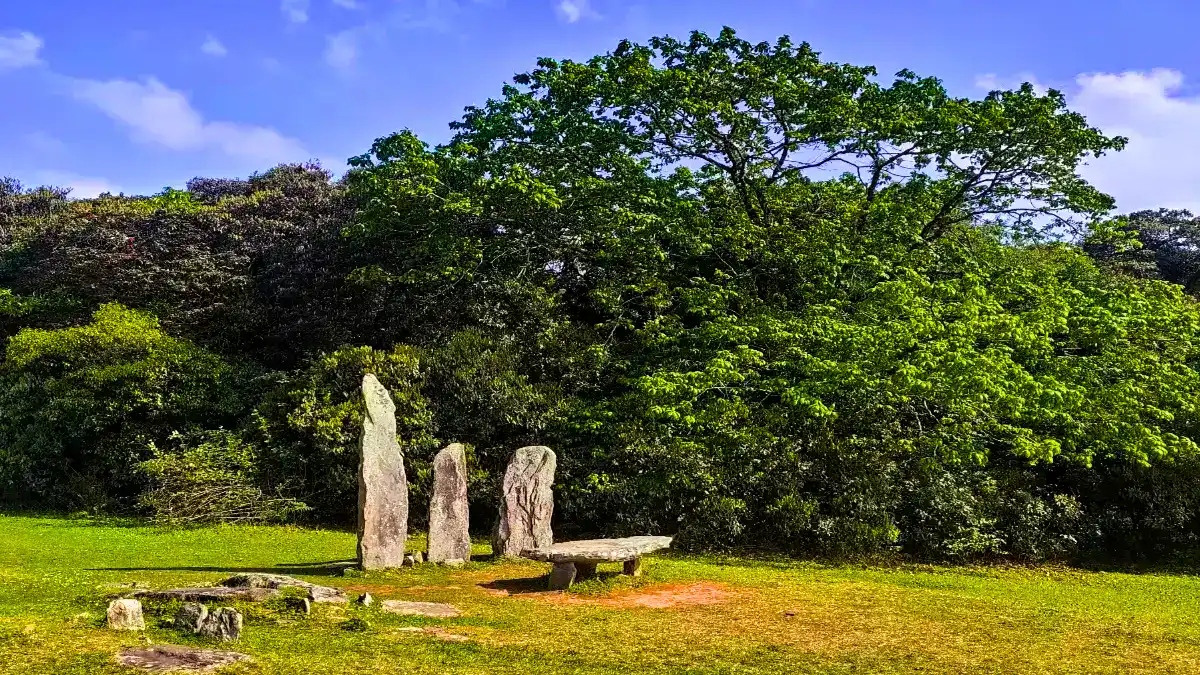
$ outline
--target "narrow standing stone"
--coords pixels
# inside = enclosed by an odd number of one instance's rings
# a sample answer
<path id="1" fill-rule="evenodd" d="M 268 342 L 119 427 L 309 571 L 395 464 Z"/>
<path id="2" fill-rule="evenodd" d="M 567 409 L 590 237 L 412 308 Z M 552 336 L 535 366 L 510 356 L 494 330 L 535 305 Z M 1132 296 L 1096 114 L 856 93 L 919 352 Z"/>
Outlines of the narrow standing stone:
<path id="1" fill-rule="evenodd" d="M 506 557 L 518 557 L 524 550 L 547 547 L 553 544 L 551 521 L 554 506 L 552 488 L 557 457 L 550 448 L 542 446 L 531 446 L 517 449 L 507 468 L 503 481 L 499 518 L 493 537 L 493 550 L 496 555 Z"/>
<path id="2" fill-rule="evenodd" d="M 107 610 L 107 622 L 109 628 L 117 630 L 144 630 L 145 626 L 141 603 L 134 599 L 119 599 L 111 602 Z"/>
<path id="3" fill-rule="evenodd" d="M 358 562 L 363 569 L 381 569 L 401 567 L 403 563 L 407 531 L 408 507 L 408 490 L 402 454 L 396 438 L 395 406 L 387 391 L 373 374 L 366 374 L 361 385 L 366 406 L 361 437 L 361 451 L 358 480 Z"/>
<path id="4" fill-rule="evenodd" d="M 569 589 L 576 579 L 577 572 L 576 565 L 570 562 L 565 562 L 561 563 L 556 563 L 553 567 L 549 579 L 549 586 L 551 590 L 564 590 Z"/>
<path id="5" fill-rule="evenodd" d="M 197 633 L 206 619 L 208 614 L 207 608 L 201 603 L 189 602 L 183 604 L 177 612 L 172 623 L 176 629 L 193 633 Z"/>
<path id="6" fill-rule="evenodd" d="M 436 456 L 433 463 L 433 487 L 429 513 L 428 561 L 433 563 L 464 562 L 470 559 L 469 519 L 465 447 L 461 444 L 454 443 L 441 450 Z"/>

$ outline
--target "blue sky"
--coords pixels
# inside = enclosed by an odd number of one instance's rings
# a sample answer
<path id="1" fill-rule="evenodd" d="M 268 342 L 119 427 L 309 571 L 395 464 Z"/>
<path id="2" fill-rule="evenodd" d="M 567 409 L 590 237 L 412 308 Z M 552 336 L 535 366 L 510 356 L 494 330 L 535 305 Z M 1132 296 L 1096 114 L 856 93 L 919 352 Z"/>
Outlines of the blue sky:
<path id="1" fill-rule="evenodd" d="M 988 2 L 969 0 L 696 0 L 176 0 L 4 0 L 0 9 L 0 173 L 31 183 L 72 185 L 80 197 L 106 189 L 145 194 L 198 176 L 243 176 L 281 162 L 315 159 L 340 172 L 347 157 L 366 151 L 373 139 L 408 126 L 431 143 L 446 140 L 448 124 L 468 105 L 481 103 L 514 74 L 530 69 L 539 56 L 580 59 L 607 51 L 621 39 L 731 27 L 755 42 L 785 34 L 810 43 L 828 59 L 878 67 L 887 76 L 902 68 L 940 77 L 955 94 L 980 96 L 990 88 L 1028 81 L 1065 90 L 1072 106 L 1106 131 L 1132 137 L 1127 151 L 1094 162 L 1084 174 L 1118 199 L 1121 210 L 1162 206 L 1200 208 L 1200 87 L 1200 53 L 1194 42 L 1200 4 L 1182 0 L 1059 0 Z"/>

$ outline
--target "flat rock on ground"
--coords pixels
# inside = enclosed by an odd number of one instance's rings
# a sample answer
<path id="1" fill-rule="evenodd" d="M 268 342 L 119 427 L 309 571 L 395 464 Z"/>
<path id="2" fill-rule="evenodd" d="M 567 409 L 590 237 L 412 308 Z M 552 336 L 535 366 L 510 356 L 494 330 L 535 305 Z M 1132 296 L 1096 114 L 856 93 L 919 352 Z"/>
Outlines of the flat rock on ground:
<path id="1" fill-rule="evenodd" d="M 259 602 L 279 595 L 280 591 L 272 588 L 234 587 L 218 586 L 214 587 L 202 587 L 137 591 L 129 597 L 152 600 L 179 600 L 187 602 L 217 602 L 229 600 L 239 600 Z"/>
<path id="2" fill-rule="evenodd" d="M 148 672 L 162 673 L 171 672 L 209 672 L 238 662 L 251 660 L 249 656 L 234 652 L 195 648 L 171 645 L 160 645 L 144 648 L 127 647 L 120 652 L 117 659 L 121 665 L 140 668 Z"/>
<path id="3" fill-rule="evenodd" d="M 341 589 L 318 585 L 285 575 L 256 573 L 234 575 L 222 582 L 220 586 L 233 588 L 268 589 L 278 589 L 286 587 L 296 587 L 308 590 L 310 599 L 314 602 L 347 602 L 348 598 Z"/>
<path id="4" fill-rule="evenodd" d="M 380 603 L 383 611 L 396 614 L 407 615 L 417 615 L 435 618 L 454 618 L 461 615 L 461 611 L 451 605 L 443 603 L 419 602 L 392 600 L 385 600 Z"/>
<path id="5" fill-rule="evenodd" d="M 521 556 L 533 560 L 555 563 L 576 562 L 589 564 L 630 560 L 655 551 L 668 548 L 672 541 L 672 537 L 664 536 L 636 536 L 623 538 L 611 539 L 583 540 L 557 543 L 550 546 L 523 550 Z"/>

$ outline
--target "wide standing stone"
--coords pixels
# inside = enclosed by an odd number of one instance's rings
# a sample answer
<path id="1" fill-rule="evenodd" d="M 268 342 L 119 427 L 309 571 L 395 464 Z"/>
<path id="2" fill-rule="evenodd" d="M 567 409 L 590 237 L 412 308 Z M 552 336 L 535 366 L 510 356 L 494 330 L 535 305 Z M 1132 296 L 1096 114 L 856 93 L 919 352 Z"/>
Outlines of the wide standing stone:
<path id="1" fill-rule="evenodd" d="M 239 639 L 243 624 L 243 616 L 233 608 L 226 607 L 212 610 L 200 625 L 198 632 L 203 636 L 218 639 L 222 641 L 235 641 Z"/>
<path id="2" fill-rule="evenodd" d="M 396 438 L 395 406 L 387 391 L 373 374 L 366 374 L 361 385 L 366 406 L 361 437 L 361 451 L 358 480 L 358 562 L 363 569 L 401 568 L 404 559 L 408 514 L 408 489 L 402 454 Z"/>
<path id="3" fill-rule="evenodd" d="M 142 607 L 139 601 L 132 599 L 119 599 L 111 602 L 107 610 L 107 622 L 109 628 L 117 630 L 134 630 L 139 631 L 145 629 Z"/>
<path id="4" fill-rule="evenodd" d="M 433 487 L 429 513 L 428 561 L 433 563 L 464 562 L 470 560 L 469 514 L 468 505 L 466 459 L 465 449 L 462 444 L 454 443 L 441 450 L 435 457 L 433 465 Z"/>
<path id="5" fill-rule="evenodd" d="M 503 481 L 500 505 L 500 518 L 493 536 L 493 550 L 496 555 L 507 557 L 517 557 L 525 550 L 550 546 L 553 542 L 551 519 L 553 512 L 553 493 L 552 488 L 557 457 L 550 448 L 542 446 L 531 446 L 517 449 L 507 468 Z"/>

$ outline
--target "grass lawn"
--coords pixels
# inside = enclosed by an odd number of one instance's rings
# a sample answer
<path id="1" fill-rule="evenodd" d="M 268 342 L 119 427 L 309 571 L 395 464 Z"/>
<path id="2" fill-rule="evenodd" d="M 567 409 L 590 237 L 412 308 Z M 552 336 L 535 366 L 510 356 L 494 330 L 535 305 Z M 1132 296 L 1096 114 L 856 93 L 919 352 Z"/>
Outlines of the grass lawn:
<path id="1" fill-rule="evenodd" d="M 383 614 L 373 607 L 317 605 L 309 617 L 268 606 L 239 606 L 247 615 L 242 639 L 229 647 L 255 659 L 221 672 L 274 674 L 561 673 L 869 673 L 1200 672 L 1200 580 L 1186 576 L 1084 572 L 1057 568 L 1028 569 L 834 566 L 805 563 L 773 563 L 666 555 L 647 559 L 647 576 L 635 582 L 626 577 L 591 580 L 564 594 L 543 591 L 548 565 L 529 562 L 476 562 L 455 570 L 430 565 L 361 577 L 336 576 L 325 565 L 354 556 L 354 534 L 280 527 L 229 527 L 173 532 L 64 519 L 0 515 L 0 670 L 2 674 L 134 673 L 113 660 L 121 646 L 155 643 L 202 644 L 200 640 L 160 626 L 151 612 L 146 633 L 118 633 L 104 628 L 105 584 L 137 581 L 157 588 L 215 583 L 233 571 L 288 573 L 317 583 L 370 591 L 376 598 L 450 602 L 464 611 L 463 617 L 443 621 Z"/>

